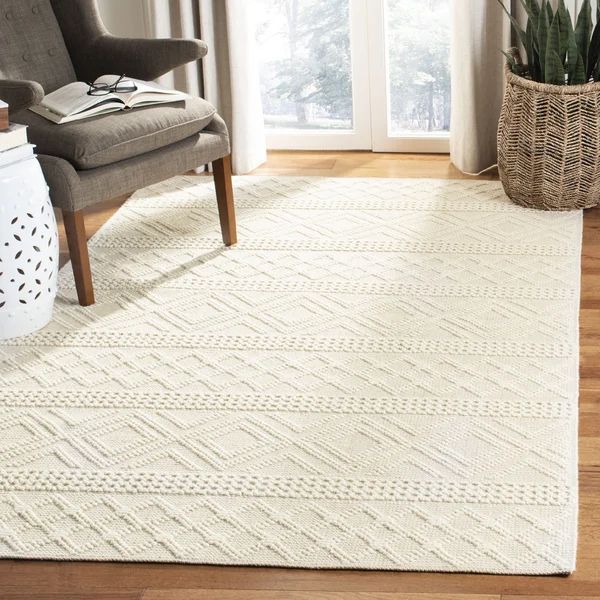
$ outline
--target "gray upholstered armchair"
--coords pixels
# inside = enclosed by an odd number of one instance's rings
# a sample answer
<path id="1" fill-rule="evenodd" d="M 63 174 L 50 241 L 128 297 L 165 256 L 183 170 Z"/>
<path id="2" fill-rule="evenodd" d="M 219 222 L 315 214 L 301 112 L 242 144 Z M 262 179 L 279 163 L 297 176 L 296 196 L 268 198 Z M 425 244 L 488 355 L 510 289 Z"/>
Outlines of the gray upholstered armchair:
<path id="1" fill-rule="evenodd" d="M 202 41 L 166 39 L 156 40 L 118 38 L 109 34 L 100 20 L 95 0 L 0 0 L 0 99 L 7 101 L 11 109 L 11 120 L 28 125 L 29 140 L 37 146 L 37 153 L 49 187 L 53 204 L 62 210 L 79 301 L 83 306 L 95 303 L 82 210 L 89 206 L 212 162 L 223 242 L 228 245 L 236 243 L 236 234 L 227 128 L 212 106 L 201 98 L 190 98 L 183 102 L 133 109 L 60 125 L 56 125 L 25 109 L 39 102 L 45 94 L 73 81 L 91 81 L 103 74 L 123 74 L 140 79 L 151 80 L 182 64 L 199 59 L 207 53 L 207 47 Z"/>

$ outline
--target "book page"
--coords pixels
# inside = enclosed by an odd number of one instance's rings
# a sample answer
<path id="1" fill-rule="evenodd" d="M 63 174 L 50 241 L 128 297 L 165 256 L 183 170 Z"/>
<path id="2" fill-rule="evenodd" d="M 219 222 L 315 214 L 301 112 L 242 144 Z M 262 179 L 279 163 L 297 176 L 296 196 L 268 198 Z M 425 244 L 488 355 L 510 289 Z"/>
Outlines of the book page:
<path id="1" fill-rule="evenodd" d="M 135 91 L 126 93 L 122 92 L 115 93 L 124 103 L 126 106 L 131 107 L 137 106 L 143 103 L 152 103 L 173 102 L 185 99 L 186 95 L 185 93 L 166 88 L 157 83 L 153 82 L 144 81 L 132 78 L 127 78 L 126 81 L 134 83 L 137 88 Z"/>
<path id="2" fill-rule="evenodd" d="M 67 116 L 79 113 L 99 104 L 104 104 L 109 100 L 119 102 L 123 102 L 114 94 L 108 94 L 100 96 L 88 95 L 89 85 L 82 82 L 74 82 L 64 86 L 53 92 L 45 96 L 40 104 L 45 108 L 61 116 Z"/>
<path id="3" fill-rule="evenodd" d="M 55 112 L 48 109 L 41 104 L 29 107 L 29 110 L 36 113 L 57 124 L 61 124 L 109 113 L 124 110 L 122 102 L 113 100 L 89 108 L 81 112 L 66 116 L 63 116 Z"/>

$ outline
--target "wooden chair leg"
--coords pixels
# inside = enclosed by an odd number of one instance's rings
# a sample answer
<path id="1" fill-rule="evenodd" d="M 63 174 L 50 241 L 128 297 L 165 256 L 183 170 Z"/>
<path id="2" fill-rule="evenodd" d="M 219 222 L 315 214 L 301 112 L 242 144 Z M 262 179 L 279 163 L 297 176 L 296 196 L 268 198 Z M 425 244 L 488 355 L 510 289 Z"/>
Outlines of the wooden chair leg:
<path id="1" fill-rule="evenodd" d="M 63 219 L 69 250 L 78 298 L 80 305 L 85 306 L 91 305 L 95 303 L 91 270 L 89 259 L 83 212 L 82 211 L 70 212 L 63 210 Z"/>
<path id="2" fill-rule="evenodd" d="M 232 184 L 231 157 L 229 155 L 212 162 L 221 230 L 224 244 L 229 247 L 237 242 L 237 237 L 233 190 Z"/>

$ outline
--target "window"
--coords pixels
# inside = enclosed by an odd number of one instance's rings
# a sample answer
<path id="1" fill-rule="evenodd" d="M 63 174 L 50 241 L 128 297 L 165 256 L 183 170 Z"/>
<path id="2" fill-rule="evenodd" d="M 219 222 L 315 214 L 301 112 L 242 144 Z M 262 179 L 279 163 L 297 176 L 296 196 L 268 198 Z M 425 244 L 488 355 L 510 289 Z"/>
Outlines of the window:
<path id="1" fill-rule="evenodd" d="M 257 29 L 257 37 L 260 60 L 261 87 L 269 147 L 313 149 L 334 148 L 343 149 L 365 147 L 370 144 L 370 134 L 368 94 L 359 94 L 358 86 L 364 82 L 364 75 L 360 73 L 361 63 L 354 58 L 366 52 L 366 35 L 356 35 L 358 21 L 365 18 L 363 1 L 345 0 L 255 0 L 260 18 Z"/>
<path id="2" fill-rule="evenodd" d="M 450 70 L 449 61 L 450 45 L 448 24 L 451 17 L 449 0 L 387 0 L 386 21 L 386 38 L 388 70 L 388 85 L 390 104 L 390 133 L 395 136 L 417 131 L 431 133 L 449 131 L 450 111 Z"/>
<path id="3" fill-rule="evenodd" d="M 261 88 L 269 146 L 273 148 L 409 150 L 446 151 L 450 109 L 450 72 L 449 68 L 450 0 L 277 0 L 255 0 L 259 17 L 257 36 L 260 59 Z"/>
<path id="4" fill-rule="evenodd" d="M 349 0 L 332 0 L 325 2 L 318 0 L 260 0 L 264 17 L 258 32 L 258 38 L 261 55 L 261 82 L 265 122 L 267 128 L 322 129 L 352 129 L 352 81 L 350 51 Z"/>

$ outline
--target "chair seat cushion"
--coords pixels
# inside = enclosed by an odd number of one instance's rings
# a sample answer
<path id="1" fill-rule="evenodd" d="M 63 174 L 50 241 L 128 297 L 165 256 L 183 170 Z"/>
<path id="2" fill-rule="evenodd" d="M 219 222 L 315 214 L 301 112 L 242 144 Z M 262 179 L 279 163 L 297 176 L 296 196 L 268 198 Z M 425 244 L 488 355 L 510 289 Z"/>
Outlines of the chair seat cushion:
<path id="1" fill-rule="evenodd" d="M 212 120 L 216 110 L 213 106 L 201 98 L 189 97 L 184 101 L 131 109 L 58 125 L 28 110 L 20 111 L 14 121 L 28 125 L 28 138 L 31 143 L 36 144 L 38 153 L 51 155 L 66 159 L 77 169 L 90 169 L 118 162 L 180 141 L 204 129 Z"/>

